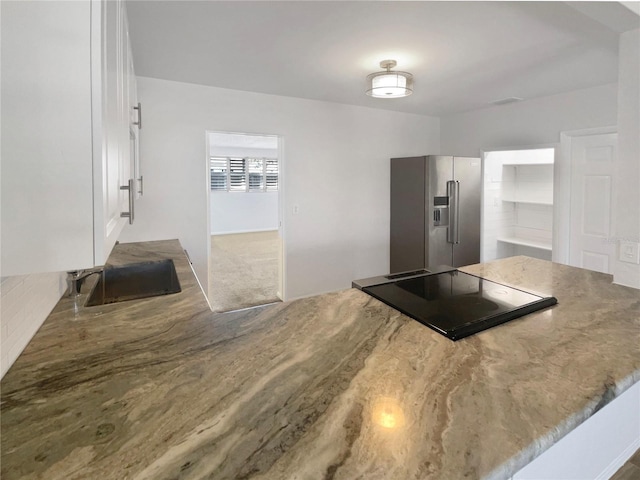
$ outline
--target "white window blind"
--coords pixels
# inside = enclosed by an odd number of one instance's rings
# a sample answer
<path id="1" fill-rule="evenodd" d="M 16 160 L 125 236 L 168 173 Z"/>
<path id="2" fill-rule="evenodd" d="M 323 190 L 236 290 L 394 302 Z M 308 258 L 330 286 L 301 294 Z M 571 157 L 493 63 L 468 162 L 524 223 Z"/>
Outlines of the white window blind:
<path id="1" fill-rule="evenodd" d="M 278 191 L 278 179 L 279 175 L 278 160 L 276 159 L 266 159 L 264 164 L 266 181 L 265 184 L 265 191 Z"/>
<path id="2" fill-rule="evenodd" d="M 252 159 L 247 159 L 249 180 L 248 185 L 250 191 L 260 191 L 264 190 L 264 163 L 263 159 L 259 159 L 251 158 Z"/>
<path id="3" fill-rule="evenodd" d="M 274 191 L 278 191 L 278 181 L 279 171 L 277 159 L 267 158 L 212 157 L 210 157 L 210 185 L 212 191 L 247 192 Z"/>
<path id="4" fill-rule="evenodd" d="M 228 158 L 229 166 L 229 191 L 246 191 L 246 164 L 245 159 L 241 158 Z"/>
<path id="5" fill-rule="evenodd" d="M 227 159 L 221 158 L 213 158 L 213 156 L 210 160 L 210 168 L 211 190 L 219 190 L 226 191 L 228 184 L 227 180 L 228 164 Z"/>

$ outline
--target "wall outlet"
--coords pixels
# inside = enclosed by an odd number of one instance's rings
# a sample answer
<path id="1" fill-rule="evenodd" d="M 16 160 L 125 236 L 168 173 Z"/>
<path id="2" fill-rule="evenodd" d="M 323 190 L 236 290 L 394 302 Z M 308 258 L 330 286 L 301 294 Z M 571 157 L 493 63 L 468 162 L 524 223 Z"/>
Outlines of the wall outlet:
<path id="1" fill-rule="evenodd" d="M 640 264 L 640 242 L 620 241 L 619 254 L 619 261 L 635 264 Z"/>

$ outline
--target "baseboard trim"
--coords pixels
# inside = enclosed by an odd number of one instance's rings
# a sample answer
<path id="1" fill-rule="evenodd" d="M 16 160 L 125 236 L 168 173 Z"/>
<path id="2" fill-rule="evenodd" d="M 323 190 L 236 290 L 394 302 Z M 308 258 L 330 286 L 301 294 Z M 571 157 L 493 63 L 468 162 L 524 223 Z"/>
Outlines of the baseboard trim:
<path id="1" fill-rule="evenodd" d="M 212 236 L 236 234 L 247 233 L 256 233 L 263 232 L 278 231 L 277 227 L 274 228 L 260 229 L 242 230 L 234 231 L 212 232 L 211 234 Z"/>
<path id="2" fill-rule="evenodd" d="M 597 476 L 595 480 L 608 480 L 626 463 L 640 446 L 640 437 L 634 440 L 619 456 L 615 459 Z"/>

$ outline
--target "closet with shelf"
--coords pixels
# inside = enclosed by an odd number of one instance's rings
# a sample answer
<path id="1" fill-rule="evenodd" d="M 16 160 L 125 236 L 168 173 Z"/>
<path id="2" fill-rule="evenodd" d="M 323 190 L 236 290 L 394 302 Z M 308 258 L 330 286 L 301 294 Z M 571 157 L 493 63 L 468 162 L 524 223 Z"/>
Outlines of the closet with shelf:
<path id="1" fill-rule="evenodd" d="M 516 255 L 526 255 L 551 261 L 552 250 L 554 149 L 544 149 L 490 152 L 485 155 L 484 201 L 483 208 L 483 235 L 482 262 Z"/>

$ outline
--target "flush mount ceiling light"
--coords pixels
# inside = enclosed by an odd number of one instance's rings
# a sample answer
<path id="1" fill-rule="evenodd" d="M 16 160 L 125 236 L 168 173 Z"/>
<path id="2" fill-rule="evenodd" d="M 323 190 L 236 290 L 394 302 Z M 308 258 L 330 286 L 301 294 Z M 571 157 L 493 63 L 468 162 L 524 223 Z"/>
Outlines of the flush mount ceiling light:
<path id="1" fill-rule="evenodd" d="M 366 94 L 376 98 L 398 98 L 410 95 L 413 91 L 413 75 L 407 72 L 397 71 L 390 70 L 398 64 L 395 60 L 384 60 L 380 62 L 380 67 L 386 69 L 385 71 L 377 72 L 367 76 L 367 87 Z"/>

